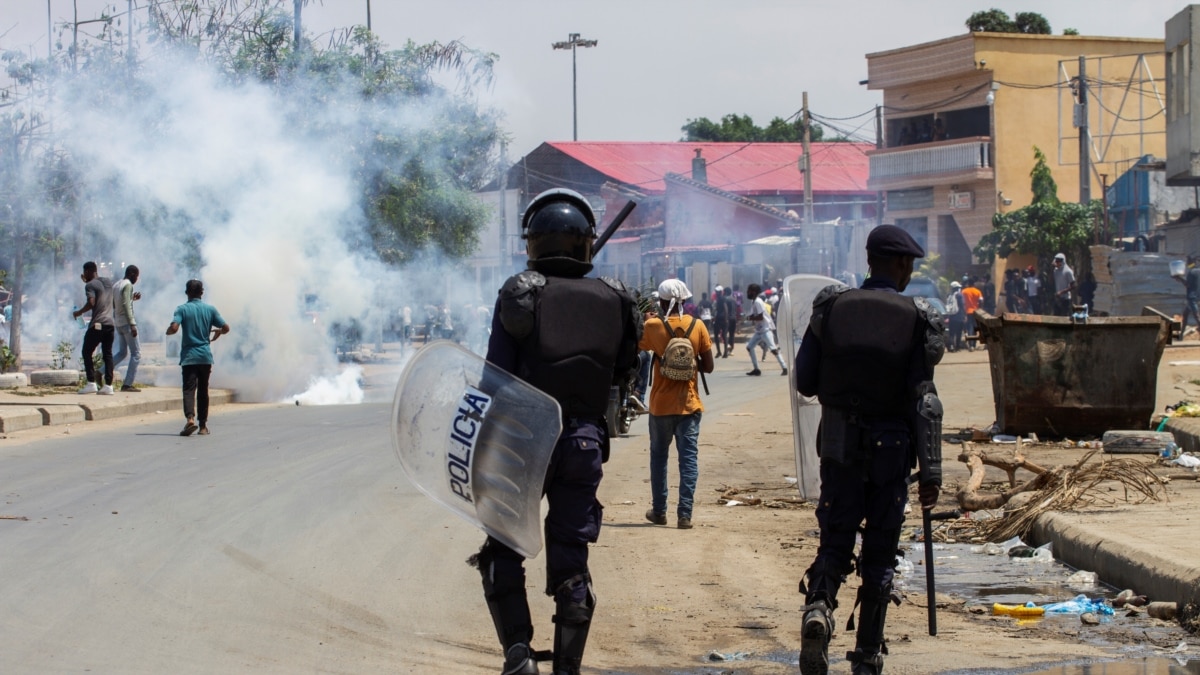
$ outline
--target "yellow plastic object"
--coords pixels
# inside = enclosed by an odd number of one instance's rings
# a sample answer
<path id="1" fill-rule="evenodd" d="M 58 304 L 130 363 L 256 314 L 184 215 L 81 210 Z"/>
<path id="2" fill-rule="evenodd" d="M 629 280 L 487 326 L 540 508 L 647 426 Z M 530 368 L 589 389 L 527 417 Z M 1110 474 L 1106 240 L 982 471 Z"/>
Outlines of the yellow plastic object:
<path id="1" fill-rule="evenodd" d="M 1044 615 L 1044 607 L 1031 607 L 1023 605 L 1008 605 L 997 603 L 993 603 L 993 615 L 1000 615 L 1011 616 L 1019 618 L 1039 617 Z"/>

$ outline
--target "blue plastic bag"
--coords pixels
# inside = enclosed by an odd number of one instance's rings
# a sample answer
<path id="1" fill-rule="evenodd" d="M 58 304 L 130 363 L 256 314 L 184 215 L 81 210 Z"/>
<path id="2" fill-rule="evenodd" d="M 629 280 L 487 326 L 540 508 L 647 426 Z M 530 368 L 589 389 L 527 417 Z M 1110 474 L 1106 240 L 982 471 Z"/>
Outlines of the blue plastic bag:
<path id="1" fill-rule="evenodd" d="M 1085 594 L 1080 594 L 1071 600 L 1057 603 L 1051 603 L 1043 606 L 1046 613 L 1065 614 L 1081 614 L 1089 612 L 1104 615 L 1114 615 L 1113 609 L 1104 598 L 1090 599 Z"/>

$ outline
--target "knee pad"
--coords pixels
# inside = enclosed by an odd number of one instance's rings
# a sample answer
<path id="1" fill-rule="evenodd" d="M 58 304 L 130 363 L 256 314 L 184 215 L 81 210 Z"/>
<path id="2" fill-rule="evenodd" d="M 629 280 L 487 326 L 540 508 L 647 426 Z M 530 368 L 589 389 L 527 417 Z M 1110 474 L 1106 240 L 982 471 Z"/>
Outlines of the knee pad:
<path id="1" fill-rule="evenodd" d="M 574 576 L 559 584 L 553 592 L 556 606 L 555 622 L 567 625 L 577 625 L 589 623 L 596 607 L 596 597 L 592 587 L 590 574 L 586 572 Z"/>

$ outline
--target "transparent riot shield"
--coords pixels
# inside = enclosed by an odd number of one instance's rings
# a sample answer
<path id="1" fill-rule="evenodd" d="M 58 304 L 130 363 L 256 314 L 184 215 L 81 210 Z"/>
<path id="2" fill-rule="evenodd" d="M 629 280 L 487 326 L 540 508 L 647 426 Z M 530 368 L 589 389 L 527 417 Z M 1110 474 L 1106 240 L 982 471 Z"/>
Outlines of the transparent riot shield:
<path id="1" fill-rule="evenodd" d="M 544 478 L 562 426 L 560 405 L 550 396 L 452 342 L 438 340 L 420 349 L 407 363 L 400 376 L 393 405 L 392 436 L 394 449 L 408 478 L 430 498 L 528 558 L 536 556 L 542 546 L 540 508 Z"/>
<path id="2" fill-rule="evenodd" d="M 813 301 L 819 291 L 829 285 L 840 284 L 837 280 L 820 275 L 798 274 L 787 277 L 784 281 L 780 312 L 777 322 L 780 345 L 788 362 L 789 372 L 795 373 L 795 359 L 811 316 Z M 800 394 L 792 383 L 789 387 L 792 406 L 793 434 L 796 454 L 797 483 L 802 499 L 818 500 L 820 486 L 819 467 L 816 440 L 817 430 L 821 417 L 821 408 L 815 397 L 806 397 Z"/>

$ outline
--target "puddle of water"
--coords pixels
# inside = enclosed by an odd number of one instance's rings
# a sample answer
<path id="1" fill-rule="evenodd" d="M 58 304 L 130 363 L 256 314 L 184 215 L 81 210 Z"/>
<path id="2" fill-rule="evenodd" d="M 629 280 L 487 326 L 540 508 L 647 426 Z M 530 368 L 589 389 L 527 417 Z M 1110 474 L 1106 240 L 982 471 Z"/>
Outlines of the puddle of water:
<path id="1" fill-rule="evenodd" d="M 937 591 L 965 599 L 968 605 L 985 605 L 990 609 L 992 603 L 1021 604 L 1031 601 L 1039 605 L 1067 600 L 1084 593 L 1090 598 L 1104 597 L 1110 599 L 1120 591 L 1102 583 L 1082 585 L 1068 585 L 1067 578 L 1077 570 L 1059 562 L 1039 562 L 1029 558 L 1010 558 L 1006 555 L 988 555 L 971 551 L 979 547 L 969 544 L 935 544 L 934 548 Z M 908 545 L 905 556 L 912 565 L 912 571 L 897 578 L 898 586 L 907 592 L 925 594 L 924 548 L 922 544 Z"/>

